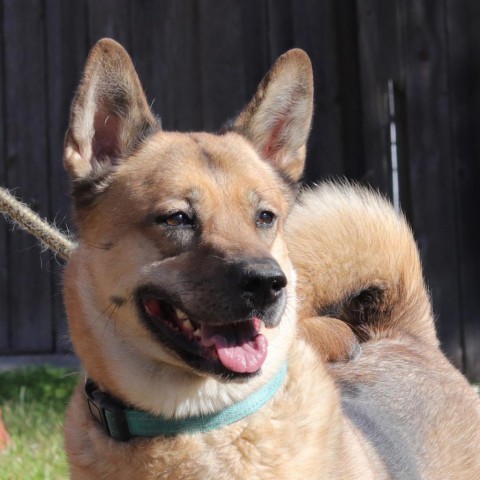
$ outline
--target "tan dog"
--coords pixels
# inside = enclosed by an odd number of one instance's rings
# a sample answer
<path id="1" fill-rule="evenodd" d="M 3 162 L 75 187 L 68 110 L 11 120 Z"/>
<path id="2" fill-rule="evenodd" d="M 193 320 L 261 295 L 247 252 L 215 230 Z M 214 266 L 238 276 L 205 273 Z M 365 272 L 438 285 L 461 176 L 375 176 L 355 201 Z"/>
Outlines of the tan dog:
<path id="1" fill-rule="evenodd" d="M 296 200 L 296 185 L 302 173 L 312 110 L 312 71 L 307 55 L 295 49 L 279 58 L 244 111 L 220 134 L 163 132 L 150 111 L 130 58 L 116 42 L 103 39 L 92 50 L 72 110 L 71 123 L 66 137 L 65 164 L 71 178 L 79 244 L 65 270 L 65 296 L 73 342 L 90 380 L 78 388 L 70 403 L 65 427 L 67 452 L 73 479 L 433 479 L 480 479 L 480 402 L 469 385 L 439 351 L 417 250 L 408 225 L 376 194 L 348 185 L 324 185 Z M 351 328 L 364 343 L 359 356 Z M 324 359 L 352 358 L 327 364 Z"/>

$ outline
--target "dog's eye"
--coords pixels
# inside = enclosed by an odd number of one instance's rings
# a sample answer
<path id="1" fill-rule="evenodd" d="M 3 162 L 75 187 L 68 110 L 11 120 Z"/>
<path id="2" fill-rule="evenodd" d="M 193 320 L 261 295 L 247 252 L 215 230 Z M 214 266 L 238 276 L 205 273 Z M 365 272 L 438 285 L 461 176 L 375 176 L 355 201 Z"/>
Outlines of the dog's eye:
<path id="1" fill-rule="evenodd" d="M 257 226 L 262 226 L 260 227 L 267 226 L 271 226 L 274 222 L 276 217 L 274 213 L 266 210 L 259 213 L 258 217 L 256 222 Z"/>
<path id="2" fill-rule="evenodd" d="M 162 223 L 166 224 L 166 225 L 174 227 L 181 226 L 194 226 L 194 221 L 190 216 L 183 212 L 179 211 L 167 216 L 162 219 Z"/>

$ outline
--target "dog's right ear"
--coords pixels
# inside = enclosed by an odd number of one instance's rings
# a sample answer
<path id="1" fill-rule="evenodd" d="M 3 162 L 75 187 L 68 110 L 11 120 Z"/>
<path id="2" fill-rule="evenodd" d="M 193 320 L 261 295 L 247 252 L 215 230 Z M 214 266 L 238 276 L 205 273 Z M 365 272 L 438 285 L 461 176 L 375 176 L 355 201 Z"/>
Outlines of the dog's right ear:
<path id="1" fill-rule="evenodd" d="M 88 57 L 81 82 L 73 102 L 69 126 L 65 139 L 64 165 L 73 181 L 85 178 L 100 166 L 108 166 L 117 164 L 132 151 L 149 131 L 160 126 L 148 106 L 147 101 L 131 59 L 121 45 L 110 39 L 101 39 L 92 49 Z"/>

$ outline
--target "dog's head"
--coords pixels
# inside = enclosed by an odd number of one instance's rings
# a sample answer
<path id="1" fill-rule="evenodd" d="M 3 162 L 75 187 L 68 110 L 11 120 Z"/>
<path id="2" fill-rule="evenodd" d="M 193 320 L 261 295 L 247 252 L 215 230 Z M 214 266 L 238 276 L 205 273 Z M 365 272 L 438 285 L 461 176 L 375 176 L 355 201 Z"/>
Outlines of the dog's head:
<path id="1" fill-rule="evenodd" d="M 79 244 L 65 271 L 65 294 L 73 342 L 89 374 L 105 388 L 131 404 L 168 414 L 179 414 L 179 404 L 192 402 L 199 396 L 209 397 L 201 385 L 208 384 L 212 395 L 230 397 L 219 402 L 229 403 L 236 394 L 221 394 L 211 383 L 221 385 L 257 383 L 273 374 L 284 360 L 292 336 L 295 313 L 294 276 L 282 235 L 283 226 L 295 197 L 296 185 L 303 170 L 306 143 L 312 115 L 312 71 L 307 55 L 295 49 L 280 57 L 245 110 L 219 134 L 164 132 L 151 112 L 130 58 L 120 45 L 111 40 L 102 40 L 92 49 L 74 103 L 65 142 L 65 165 L 70 176 Z M 156 389 L 160 381 L 168 391 L 168 402 Z"/>

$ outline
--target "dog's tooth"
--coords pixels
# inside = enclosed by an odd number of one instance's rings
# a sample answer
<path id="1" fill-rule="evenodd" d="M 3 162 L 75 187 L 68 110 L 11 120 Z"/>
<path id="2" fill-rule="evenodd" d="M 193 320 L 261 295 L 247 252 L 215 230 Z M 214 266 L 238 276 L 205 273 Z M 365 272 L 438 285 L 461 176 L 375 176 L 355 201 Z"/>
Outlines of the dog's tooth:
<path id="1" fill-rule="evenodd" d="M 191 320 L 187 319 L 183 321 L 183 327 L 187 330 L 193 330 L 193 326 L 190 321 Z"/>
<path id="2" fill-rule="evenodd" d="M 193 336 L 199 338 L 201 338 L 201 333 L 199 328 L 198 328 L 193 332 Z"/>
<path id="3" fill-rule="evenodd" d="M 176 316 L 181 320 L 187 319 L 188 318 L 187 314 L 179 309 L 175 309 Z"/>

